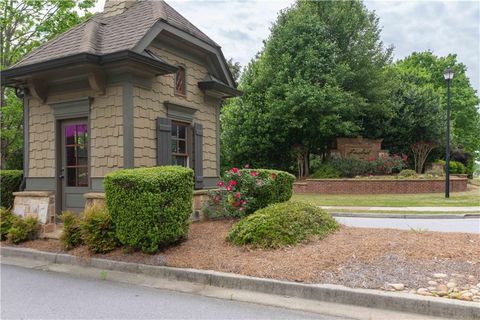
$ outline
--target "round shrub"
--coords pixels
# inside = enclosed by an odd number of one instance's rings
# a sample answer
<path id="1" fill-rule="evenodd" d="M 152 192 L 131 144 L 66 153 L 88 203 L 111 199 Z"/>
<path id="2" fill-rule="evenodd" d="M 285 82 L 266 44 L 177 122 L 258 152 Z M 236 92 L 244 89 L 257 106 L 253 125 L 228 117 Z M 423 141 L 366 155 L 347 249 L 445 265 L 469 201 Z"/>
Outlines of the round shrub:
<path id="1" fill-rule="evenodd" d="M 0 233 L 1 239 L 2 241 L 6 239 L 9 231 L 12 225 L 14 218 L 13 214 L 12 214 L 11 210 L 5 209 L 7 208 L 0 207 Z"/>
<path id="2" fill-rule="evenodd" d="M 106 204 L 116 228 L 116 234 L 120 242 L 125 245 L 136 248 L 148 253 L 154 253 L 161 247 L 178 241 L 188 236 L 189 218 L 192 212 L 193 186 L 194 177 L 193 170 L 178 166 L 163 166 L 161 167 L 129 169 L 112 172 L 105 177 Z"/>
<path id="3" fill-rule="evenodd" d="M 449 170 L 451 174 L 463 174 L 467 172 L 466 168 L 463 163 L 451 160 L 449 163 Z M 435 163 L 442 165 L 445 171 L 446 162 L 443 160 L 439 160 Z"/>
<path id="4" fill-rule="evenodd" d="M 366 160 L 354 158 L 331 158 L 330 163 L 339 173 L 341 177 L 345 177 L 350 178 L 354 177 L 368 174 L 372 172 L 374 164 Z"/>
<path id="5" fill-rule="evenodd" d="M 285 203 L 274 204 L 259 210 L 249 216 L 244 218 L 237 224 L 232 229 L 226 239 L 237 245 L 250 245 L 254 247 L 265 248 L 278 248 L 283 246 L 292 245 L 308 240 L 313 237 L 323 238 L 334 231 L 339 227 L 336 221 L 327 213 L 321 209 L 313 205 L 301 202 L 283 202 Z"/>
<path id="6" fill-rule="evenodd" d="M 40 227 L 37 217 L 28 216 L 30 217 L 22 218 L 14 215 L 12 225 L 8 232 L 7 237 L 8 242 L 16 244 L 26 241 L 31 240 L 38 238 Z"/>
<path id="7" fill-rule="evenodd" d="M 69 211 L 64 211 L 60 218 L 63 224 L 63 231 L 60 237 L 60 241 L 61 241 L 65 249 L 68 250 L 72 249 L 82 244 L 83 244 L 82 236 L 81 231 L 81 217 Z"/>
<path id="8" fill-rule="evenodd" d="M 101 206 L 96 205 L 88 208 L 84 211 L 84 217 L 82 222 L 81 220 L 81 235 L 83 241 L 92 252 L 97 253 L 105 253 L 111 251 L 117 247 L 118 241 L 116 237 L 115 228 L 110 214 L 106 208 Z"/>
<path id="9" fill-rule="evenodd" d="M 340 177 L 340 173 L 333 165 L 329 164 L 323 164 L 312 174 L 311 178 L 316 179 L 331 179 L 338 178 Z"/>
<path id="10" fill-rule="evenodd" d="M 405 169 L 401 171 L 398 175 L 401 177 L 407 178 L 410 177 L 416 177 L 417 175 L 416 171 L 411 169 Z"/>
<path id="11" fill-rule="evenodd" d="M 0 195 L 1 193 L 0 202 L 0 206 L 7 208 L 12 208 L 14 200 L 13 193 L 14 192 L 20 191 L 20 187 L 22 182 L 23 176 L 23 172 L 20 170 L 0 170 Z"/>

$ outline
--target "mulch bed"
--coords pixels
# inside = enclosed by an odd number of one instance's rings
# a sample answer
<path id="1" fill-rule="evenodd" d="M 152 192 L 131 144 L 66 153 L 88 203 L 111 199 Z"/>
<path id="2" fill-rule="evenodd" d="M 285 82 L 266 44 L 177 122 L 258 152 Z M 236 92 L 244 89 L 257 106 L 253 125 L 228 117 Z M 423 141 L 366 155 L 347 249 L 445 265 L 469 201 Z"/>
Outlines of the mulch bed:
<path id="1" fill-rule="evenodd" d="M 88 259 L 95 257 L 157 265 L 166 262 L 167 266 L 212 270 L 237 273 L 245 275 L 310 283 L 329 283 L 346 285 L 350 287 L 381 288 L 387 283 L 402 283 L 409 289 L 426 286 L 433 273 L 460 274 L 465 275 L 462 286 L 480 283 L 480 235 L 460 233 L 419 232 L 388 229 L 372 229 L 343 227 L 337 232 L 323 239 L 277 250 L 254 250 L 247 247 L 237 247 L 224 240 L 234 221 L 224 220 L 193 223 L 191 227 L 188 240 L 154 255 L 132 252 L 121 249 L 102 255 L 91 255 L 85 247 L 76 248 L 68 253 Z M 58 240 L 36 240 L 21 244 L 20 246 L 51 252 L 64 252 Z"/>

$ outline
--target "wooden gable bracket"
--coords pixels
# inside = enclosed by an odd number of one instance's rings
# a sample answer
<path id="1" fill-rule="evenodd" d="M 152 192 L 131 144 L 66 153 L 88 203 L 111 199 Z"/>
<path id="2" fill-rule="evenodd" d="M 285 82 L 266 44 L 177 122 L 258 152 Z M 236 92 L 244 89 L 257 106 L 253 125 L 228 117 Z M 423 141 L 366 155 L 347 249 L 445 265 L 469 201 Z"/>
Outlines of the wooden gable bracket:
<path id="1" fill-rule="evenodd" d="M 88 83 L 92 90 L 101 95 L 105 94 L 105 90 L 106 84 L 105 77 L 104 73 L 100 70 L 92 70 L 88 75 Z"/>
<path id="2" fill-rule="evenodd" d="M 45 81 L 41 79 L 31 79 L 27 81 L 28 88 L 31 95 L 38 100 L 44 103 L 47 99 L 48 90 L 47 88 L 46 81 Z"/>

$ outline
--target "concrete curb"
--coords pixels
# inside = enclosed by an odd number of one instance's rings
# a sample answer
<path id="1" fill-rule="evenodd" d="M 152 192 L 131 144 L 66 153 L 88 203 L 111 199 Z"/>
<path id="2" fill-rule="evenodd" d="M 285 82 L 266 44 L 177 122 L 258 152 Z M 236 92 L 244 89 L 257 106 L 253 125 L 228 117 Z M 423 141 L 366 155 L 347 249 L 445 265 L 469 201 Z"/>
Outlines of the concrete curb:
<path id="1" fill-rule="evenodd" d="M 480 218 L 480 214 L 414 214 L 416 213 L 410 214 L 382 213 L 369 213 L 339 212 L 337 213 L 333 212 L 330 214 L 334 217 L 347 217 L 370 218 L 385 218 L 408 219 L 469 219 Z"/>
<path id="2" fill-rule="evenodd" d="M 190 282 L 210 286 L 251 291 L 282 296 L 286 296 L 304 299 L 352 305 L 363 307 L 410 313 L 456 319 L 480 319 L 480 306 L 471 302 L 452 300 L 415 295 L 407 293 L 387 292 L 365 289 L 354 289 L 336 285 L 324 285 L 306 284 L 252 277 L 220 272 L 147 265 L 95 258 L 87 259 L 81 259 L 68 254 L 58 254 L 45 252 L 24 248 L 1 247 L 0 254 L 5 257 L 26 258 L 52 263 L 87 266 L 96 268 L 141 274 L 173 280 Z"/>

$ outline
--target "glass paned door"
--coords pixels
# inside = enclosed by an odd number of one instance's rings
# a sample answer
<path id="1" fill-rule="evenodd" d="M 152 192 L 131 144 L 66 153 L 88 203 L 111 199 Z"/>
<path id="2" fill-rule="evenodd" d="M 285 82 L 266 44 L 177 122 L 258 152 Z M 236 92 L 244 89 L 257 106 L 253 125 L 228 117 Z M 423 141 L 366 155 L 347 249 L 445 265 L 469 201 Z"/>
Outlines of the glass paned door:
<path id="1" fill-rule="evenodd" d="M 88 139 L 87 124 L 66 124 L 64 128 L 65 132 L 65 161 L 64 172 L 66 180 L 66 185 L 69 187 L 88 187 Z"/>
<path id="2" fill-rule="evenodd" d="M 85 202 L 83 194 L 89 191 L 89 133 L 87 119 L 78 119 L 76 120 L 64 120 L 61 124 L 61 153 L 59 156 L 61 157 L 59 175 L 62 191 L 61 196 L 62 210 L 67 210 L 75 212 L 79 212 L 83 211 Z"/>

